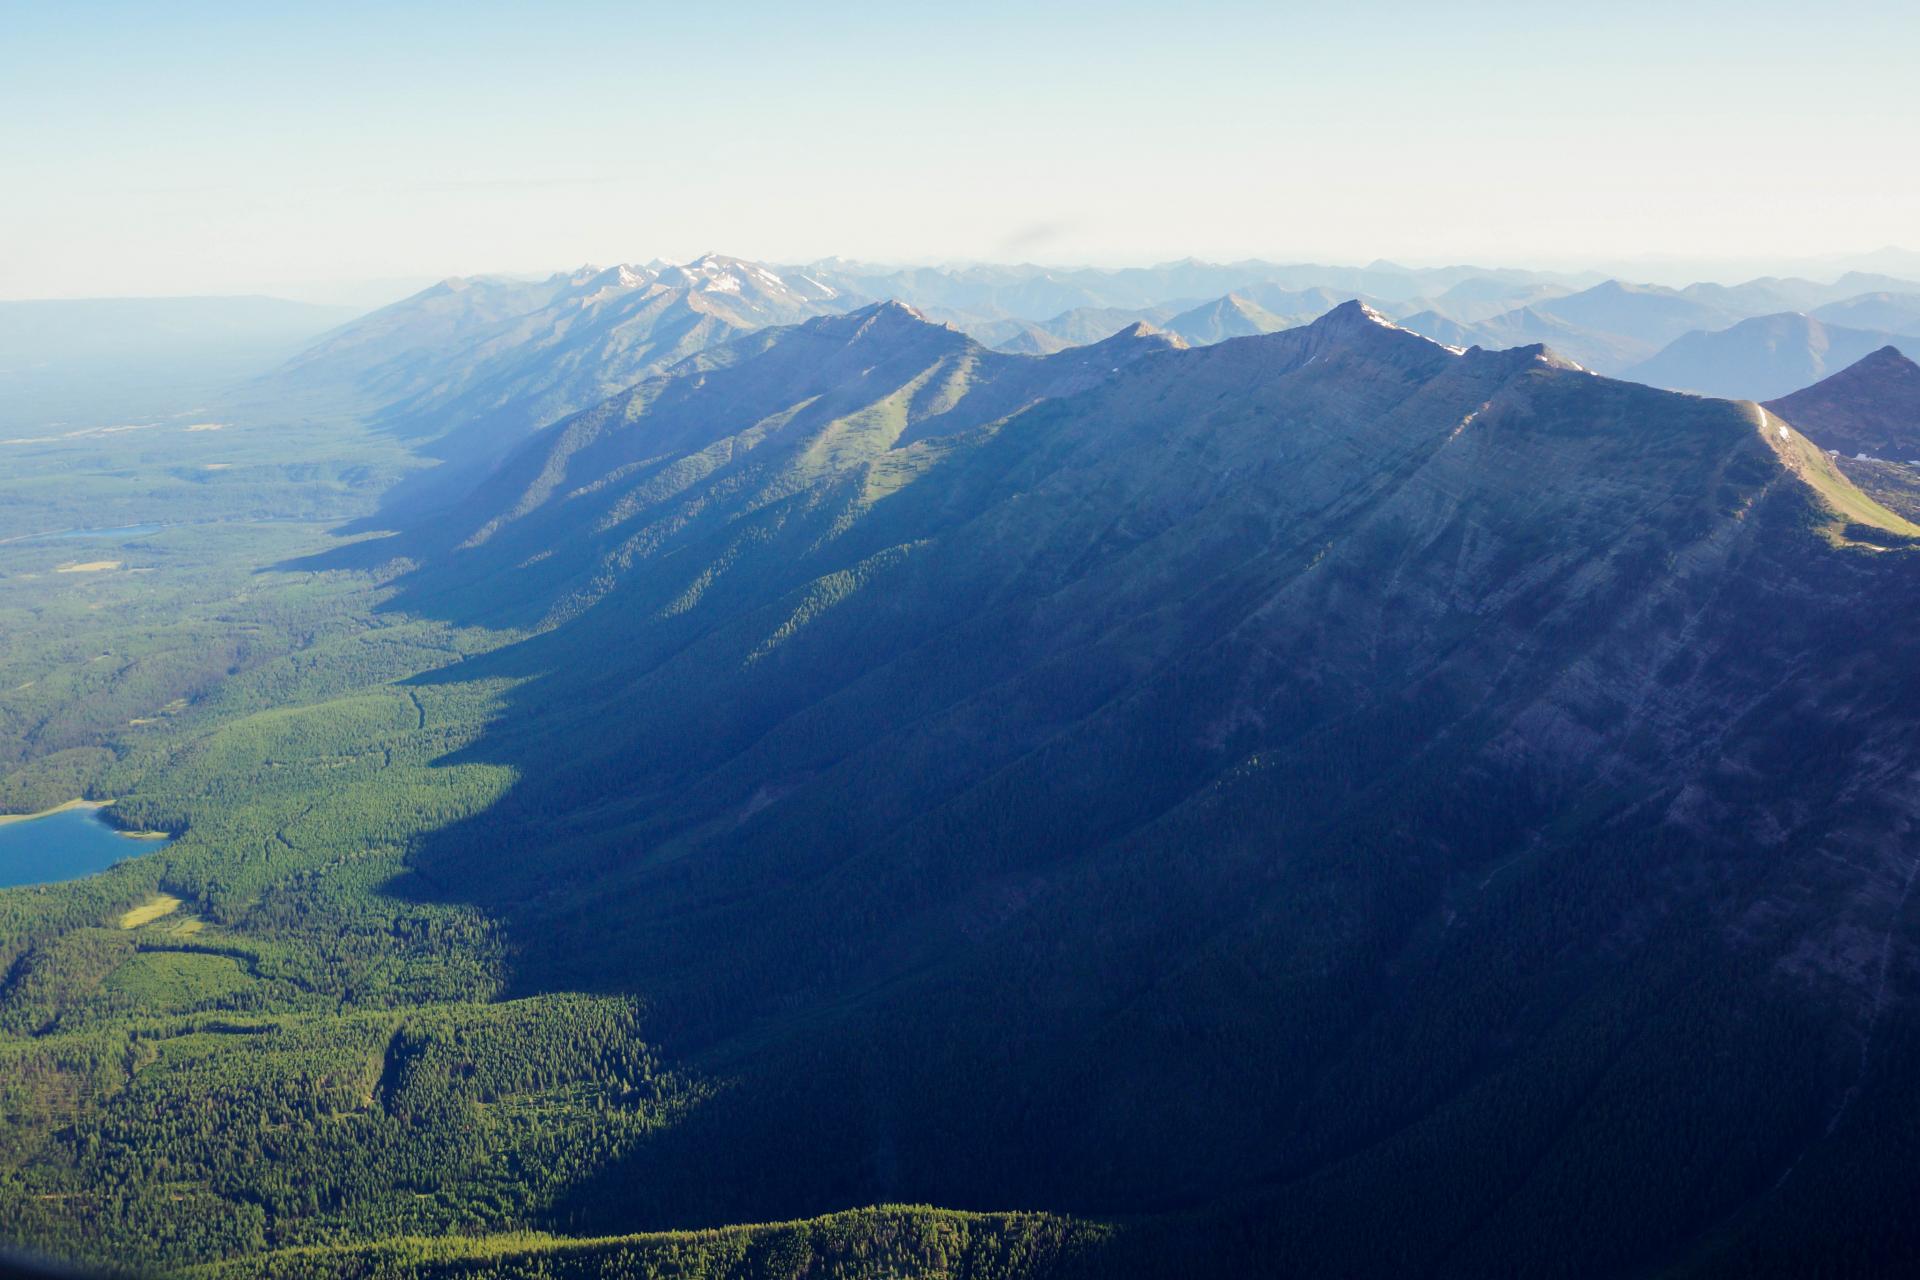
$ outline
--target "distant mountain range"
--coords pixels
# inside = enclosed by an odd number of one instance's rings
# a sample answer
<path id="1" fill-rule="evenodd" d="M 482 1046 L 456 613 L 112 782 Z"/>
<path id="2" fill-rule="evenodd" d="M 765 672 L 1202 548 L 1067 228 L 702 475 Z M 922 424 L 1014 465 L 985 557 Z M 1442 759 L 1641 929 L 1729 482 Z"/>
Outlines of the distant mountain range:
<path id="1" fill-rule="evenodd" d="M 1191 302 L 1268 284 L 1286 290 L 1330 289 L 1344 297 L 1365 296 L 1397 302 L 1441 293 L 1469 282 L 1495 282 L 1521 296 L 1543 285 L 1596 282 L 1597 277 L 1564 276 L 1531 271 L 1472 267 L 1410 268 L 1383 261 L 1360 267 L 1246 261 L 1220 265 L 1191 259 L 1146 268 L 1066 269 L 1027 265 L 897 269 L 826 259 L 801 268 L 810 275 L 853 295 L 898 298 L 930 312 L 1041 320 L 1081 307 L 1138 309 L 1182 298 Z"/>
<path id="2" fill-rule="evenodd" d="M 424 438 L 462 431 L 470 438 L 504 419 L 510 432 L 543 425 L 699 350 L 771 324 L 786 323 L 849 305 L 838 291 L 798 273 L 784 279 L 761 265 L 710 255 L 688 264 L 586 268 L 538 282 L 452 280 L 368 315 L 329 337 L 282 371 L 289 380 L 343 381 L 388 403 L 383 416 L 403 433 Z"/>
<path id="3" fill-rule="evenodd" d="M 395 491 L 394 502 L 446 498 L 478 480 L 504 452 L 537 428 L 602 399 L 706 348 L 763 328 L 843 309 L 857 301 L 799 271 L 780 275 L 761 265 L 710 254 L 691 263 L 585 269 L 535 282 L 488 279 L 447 281 L 347 325 L 280 371 L 272 381 L 294 388 L 342 391 L 374 402 L 383 427 L 414 440 L 444 464 Z"/>
<path id="4" fill-rule="evenodd" d="M 1888 331 L 1906 334 L 1920 334 L 1920 292 L 1875 292 L 1862 294 L 1815 308 L 1811 313 L 1815 318 L 1827 323 L 1855 329 Z"/>
<path id="5" fill-rule="evenodd" d="M 1586 367 L 1600 372 L 1621 369 L 1654 348 L 1648 341 L 1634 336 L 1586 329 L 1530 305 L 1476 322 L 1460 322 L 1431 309 L 1403 317 L 1402 324 L 1418 333 L 1453 346 L 1497 349 L 1535 343 L 1546 344 Z"/>
<path id="6" fill-rule="evenodd" d="M 831 259 L 799 266 L 772 266 L 711 254 L 689 263 L 586 268 L 536 281 L 487 277 L 447 281 L 344 326 L 291 362 L 261 387 L 267 393 L 341 396 L 440 462 L 390 493 L 390 510 L 444 504 L 475 483 L 528 433 L 742 335 L 892 297 L 1005 353 L 1045 357 L 1145 323 L 1196 346 L 1310 324 L 1354 295 L 1418 333 L 1453 346 L 1495 349 L 1542 344 L 1590 369 L 1676 387 L 1763 398 L 1802 384 L 1886 341 L 1804 321 L 1733 328 L 1781 305 L 1822 306 L 1833 313 L 1900 317 L 1920 290 L 1880 276 L 1851 275 L 1827 284 L 1785 278 L 1674 289 L 1516 271 L 1404 268 L 1381 262 L 1362 268 L 1184 261 L 1153 268 L 1059 270 L 1027 266 L 890 269 Z"/>

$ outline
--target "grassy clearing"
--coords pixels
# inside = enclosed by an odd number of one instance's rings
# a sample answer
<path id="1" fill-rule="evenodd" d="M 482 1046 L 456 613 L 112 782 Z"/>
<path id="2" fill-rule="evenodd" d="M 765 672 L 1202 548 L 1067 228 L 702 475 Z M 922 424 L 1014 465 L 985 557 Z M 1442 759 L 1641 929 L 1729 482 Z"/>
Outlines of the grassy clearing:
<path id="1" fill-rule="evenodd" d="M 145 903 L 122 914 L 117 922 L 122 930 L 135 929 L 172 914 L 182 906 L 182 899 L 166 894 L 156 894 Z"/>
<path id="2" fill-rule="evenodd" d="M 1844 522 L 1885 531 L 1901 538 L 1920 537 L 1920 526 L 1896 514 L 1861 491 L 1840 471 L 1827 453 L 1780 419 L 1760 409 L 1760 428 L 1762 435 L 1794 472 L 1816 492 L 1825 504 Z"/>
<path id="3" fill-rule="evenodd" d="M 936 1278 L 987 1275 L 1017 1279 L 1075 1267 L 1086 1270 L 1115 1239 L 1115 1230 L 1105 1224 L 1042 1213 L 978 1213 L 889 1204 L 800 1221 L 596 1238 L 569 1238 L 532 1231 L 473 1236 L 401 1237 L 372 1244 L 295 1248 L 177 1272 L 194 1280 L 368 1280 L 427 1280 L 441 1276 L 506 1280 L 626 1280 L 630 1277 L 744 1279 L 775 1275 L 830 1275 L 851 1280 L 876 1280 L 909 1275 Z"/>

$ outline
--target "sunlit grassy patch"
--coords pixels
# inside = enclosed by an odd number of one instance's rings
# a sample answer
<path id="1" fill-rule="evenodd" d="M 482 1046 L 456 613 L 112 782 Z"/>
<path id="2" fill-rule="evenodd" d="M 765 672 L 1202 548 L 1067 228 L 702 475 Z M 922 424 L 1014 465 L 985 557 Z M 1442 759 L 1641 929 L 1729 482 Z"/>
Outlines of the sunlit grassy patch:
<path id="1" fill-rule="evenodd" d="M 1861 491 L 1837 468 L 1829 455 L 1777 417 L 1761 409 L 1760 414 L 1762 435 L 1783 459 L 1845 523 L 1883 531 L 1903 539 L 1920 537 L 1920 526 L 1889 510 Z"/>
<path id="2" fill-rule="evenodd" d="M 181 899 L 167 894 L 156 894 L 143 904 L 122 914 L 118 921 L 120 928 L 130 930 L 150 923 L 173 913 L 182 905 Z"/>

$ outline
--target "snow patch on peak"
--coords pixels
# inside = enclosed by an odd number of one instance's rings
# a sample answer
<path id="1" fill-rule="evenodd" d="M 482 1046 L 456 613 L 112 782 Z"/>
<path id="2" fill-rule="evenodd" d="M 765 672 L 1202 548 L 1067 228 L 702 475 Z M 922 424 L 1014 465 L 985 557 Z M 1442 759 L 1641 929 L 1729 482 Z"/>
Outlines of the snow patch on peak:
<path id="1" fill-rule="evenodd" d="M 1329 330 L 1356 330 L 1367 327 L 1372 327 L 1405 333 L 1431 341 L 1398 324 L 1381 312 L 1359 299 L 1352 299 L 1334 307 L 1311 324 L 1313 328 Z"/>
<path id="2" fill-rule="evenodd" d="M 586 282 L 603 288 L 610 287 L 629 288 L 638 287 L 651 282 L 651 273 L 644 272 L 626 264 L 622 264 L 594 273 Z"/>

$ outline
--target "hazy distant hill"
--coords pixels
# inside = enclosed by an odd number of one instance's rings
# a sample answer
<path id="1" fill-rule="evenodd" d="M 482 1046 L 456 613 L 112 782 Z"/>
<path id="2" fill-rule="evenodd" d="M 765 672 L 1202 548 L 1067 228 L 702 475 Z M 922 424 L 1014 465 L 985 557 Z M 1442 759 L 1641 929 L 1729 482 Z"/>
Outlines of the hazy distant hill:
<path id="1" fill-rule="evenodd" d="M 1920 348 L 1920 341 L 1884 332 L 1861 331 L 1823 323 L 1804 314 L 1792 313 L 1745 320 L 1722 330 L 1688 333 L 1651 358 L 1626 370 L 1623 376 L 1654 385 L 1740 399 L 1764 400 L 1783 395 L 1838 370 L 1891 343 L 1906 343 Z"/>
<path id="2" fill-rule="evenodd" d="M 1097 341 L 1139 322 L 1177 333 L 1187 344 L 1198 345 L 1278 330 L 1311 322 L 1346 300 L 1341 295 L 1324 288 L 1297 290 L 1268 283 L 1251 285 L 1217 299 L 1195 304 L 1172 302 L 1144 308 L 1077 308 L 1034 326 L 1019 321 L 1012 337 L 996 337 L 992 344 L 1009 351 L 1041 352 Z M 975 324 L 968 331 L 983 337 L 994 326 Z"/>
<path id="3" fill-rule="evenodd" d="M 1039 327 L 1070 345 L 1081 345 L 1102 340 L 1136 323 L 1143 322 L 1158 326 L 1188 307 L 1182 302 L 1168 302 L 1145 308 L 1077 308 L 1063 313 L 1041 323 Z"/>
<path id="4" fill-rule="evenodd" d="M 1039 355 L 1051 354 L 1076 344 L 1071 343 L 1040 326 L 1025 322 L 1010 321 L 1006 323 L 1013 328 L 1011 336 L 1002 337 L 992 344 L 997 350 L 1016 354 Z"/>
<path id="5" fill-rule="evenodd" d="M 1744 313 L 1728 309 L 1727 300 L 1704 301 L 1677 290 L 1608 281 L 1579 292 L 1543 297 L 1531 304 L 1475 320 L 1464 320 L 1437 308 L 1409 315 L 1402 322 L 1415 331 L 1454 345 L 1498 347 L 1542 341 L 1587 367 L 1603 373 L 1619 374 L 1656 353 L 1676 336 L 1698 327 L 1730 323 Z"/>
<path id="6" fill-rule="evenodd" d="M 1231 338 L 1274 332 L 1289 326 L 1286 321 L 1246 297 L 1232 293 L 1171 317 L 1163 325 L 1191 345 L 1203 345 Z"/>
<path id="7" fill-rule="evenodd" d="M 1472 281 L 1480 289 L 1510 288 L 1519 300 L 1541 285 L 1568 283 L 1572 278 L 1531 271 L 1469 267 L 1411 268 L 1381 261 L 1362 267 L 1246 261 L 1221 265 L 1192 259 L 1139 269 L 1054 268 L 1031 265 L 984 265 L 943 268 L 894 268 L 829 259 L 797 269 L 854 295 L 896 298 L 925 310 L 984 319 L 1015 318 L 1038 323 L 1075 309 L 1121 309 L 1137 311 L 1177 300 L 1210 299 L 1234 292 L 1277 311 L 1260 293 L 1261 286 L 1291 292 L 1323 289 L 1335 295 L 1328 304 L 1356 296 L 1394 301 L 1427 296 Z"/>
<path id="8" fill-rule="evenodd" d="M 1412 311 L 1430 310 L 1458 322 L 1469 323 L 1487 319 L 1539 302 L 1568 295 L 1576 291 L 1572 286 L 1557 282 L 1524 283 L 1485 277 L 1475 277 L 1460 282 L 1431 299 L 1415 300 L 1429 304 L 1425 306 L 1409 304 Z"/>
<path id="9" fill-rule="evenodd" d="M 1715 301 L 1704 301 L 1675 290 L 1611 280 L 1580 292 L 1540 302 L 1533 310 L 1587 331 L 1615 335 L 1640 343 L 1650 352 L 1695 329 L 1721 327 L 1748 314 Z"/>
<path id="10" fill-rule="evenodd" d="M 1811 314 L 1822 322 L 1862 330 L 1876 330 L 1908 334 L 1920 334 L 1920 292 L 1876 292 L 1862 294 L 1826 304 L 1813 310 Z"/>
<path id="11" fill-rule="evenodd" d="M 1639 359 L 1646 345 L 1628 337 L 1585 329 L 1527 306 L 1474 323 L 1459 322 L 1431 310 L 1403 317 L 1400 323 L 1417 333 L 1454 346 L 1496 349 L 1535 343 L 1544 344 L 1585 367 L 1601 372 L 1615 372 Z"/>

